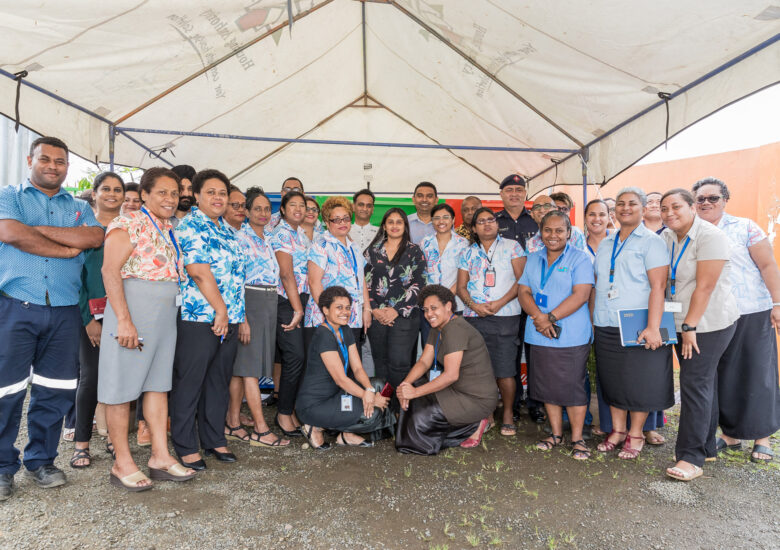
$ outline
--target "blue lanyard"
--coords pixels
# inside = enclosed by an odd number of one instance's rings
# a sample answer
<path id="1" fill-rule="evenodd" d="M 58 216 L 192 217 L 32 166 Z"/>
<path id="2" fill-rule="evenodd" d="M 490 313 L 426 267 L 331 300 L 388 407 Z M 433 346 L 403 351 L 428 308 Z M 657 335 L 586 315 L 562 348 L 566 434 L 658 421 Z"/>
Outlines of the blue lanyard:
<path id="1" fill-rule="evenodd" d="M 683 245 L 677 260 L 670 264 L 671 266 L 671 284 L 670 289 L 671 295 L 675 295 L 676 289 L 676 273 L 678 265 L 691 239 L 687 237 Z M 674 254 L 675 244 L 673 241 L 672 250 L 672 260 L 674 260 Z"/>
<path id="2" fill-rule="evenodd" d="M 434 370 L 439 370 L 436 368 L 437 364 L 438 348 L 440 343 L 441 337 L 441 330 L 439 330 L 437 336 L 437 337 L 434 348 L 434 360 L 432 368 Z M 449 321 L 451 321 L 455 316 L 454 314 L 450 317 Z"/>
<path id="3" fill-rule="evenodd" d="M 616 260 L 617 258 L 636 229 L 630 233 L 618 250 L 617 246 L 619 238 L 619 231 L 615 236 L 613 243 L 613 247 L 612 251 L 609 276 L 609 282 L 612 283 L 614 282 L 614 276 Z"/>
<path id="4" fill-rule="evenodd" d="M 361 289 L 360 280 L 358 273 L 358 263 L 353 246 L 344 246 L 341 242 L 337 241 L 338 245 L 342 250 L 349 260 L 351 260 L 354 275 L 358 291 Z"/>
<path id="5" fill-rule="evenodd" d="M 587 237 L 586 239 L 586 245 L 588 249 L 594 257 L 595 259 L 596 253 L 592 248 L 587 242 Z M 609 236 L 609 232 L 610 231 L 606 230 L 606 236 Z"/>
<path id="6" fill-rule="evenodd" d="M 546 269 L 546 260 L 542 257 L 542 269 L 540 273 L 540 290 L 544 290 L 545 286 L 552 274 L 554 270 L 564 257 L 565 249 L 558 258 L 552 264 L 549 269 Z"/>
<path id="7" fill-rule="evenodd" d="M 180 251 L 178 246 L 172 229 L 169 229 L 170 240 L 174 248 L 176 255 L 176 270 L 178 275 L 178 266 L 180 258 Z M 159 227 L 145 207 L 141 207 L 141 211 L 146 214 L 157 231 L 160 235 L 163 241 L 167 246 L 167 242 L 163 233 Z"/>
<path id="8" fill-rule="evenodd" d="M 337 343 L 339 347 L 340 353 L 342 355 L 344 364 L 345 375 L 348 374 L 349 359 L 347 346 L 344 343 L 343 331 L 343 327 L 339 327 L 339 334 L 341 338 L 336 337 Z M 324 322 L 333 333 L 335 338 L 336 334 L 335 329 L 326 321 Z"/>

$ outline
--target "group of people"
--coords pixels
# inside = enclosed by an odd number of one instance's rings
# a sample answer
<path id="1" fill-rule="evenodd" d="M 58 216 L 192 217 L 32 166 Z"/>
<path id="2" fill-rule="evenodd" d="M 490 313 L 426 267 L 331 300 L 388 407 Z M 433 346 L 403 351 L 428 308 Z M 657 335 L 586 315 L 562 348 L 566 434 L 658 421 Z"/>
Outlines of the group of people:
<path id="1" fill-rule="evenodd" d="M 752 461 L 772 460 L 768 438 L 780 427 L 780 396 L 774 331 L 780 324 L 780 275 L 767 237 L 753 221 L 725 214 L 729 193 L 725 183 L 709 177 L 686 189 L 647 194 L 636 187 L 620 190 L 613 205 L 598 198 L 584 207 L 585 233 L 570 224 L 571 199 L 564 193 L 539 195 L 526 210 L 526 180 L 510 174 L 499 186 L 504 209 L 497 213 L 472 196 L 462 201 L 460 227 L 452 206 L 439 202 L 435 184 L 421 181 L 413 192 L 414 214 L 390 207 L 376 226 L 371 225 L 375 197 L 369 189 L 319 202 L 305 193 L 300 178 L 285 179 L 278 213 L 259 186 L 240 191 L 220 171 L 183 166 L 147 169 L 134 191 L 115 172 L 100 173 L 93 184 L 94 210 L 62 189 L 68 166 L 68 146 L 49 136 L 31 144 L 29 181 L 0 189 L 0 347 L 0 500 L 10 498 L 21 462 L 15 445 L 27 386 L 31 382 L 25 469 L 42 488 L 65 484 L 65 474 L 53 464 L 63 417 L 74 408 L 74 469 L 91 466 L 90 441 L 96 404 L 104 404 L 113 464 L 109 482 L 128 491 L 148 491 L 155 480 L 188 481 L 207 466 L 204 456 L 235 463 L 228 440 L 270 448 L 285 448 L 293 437 L 304 437 L 313 449 L 326 450 L 335 445 L 367 447 L 392 435 L 400 452 L 432 455 L 449 446 L 476 447 L 497 416 L 502 437 L 516 436 L 518 409 L 524 402 L 533 421 L 549 421 L 549 435 L 536 444 L 542 452 L 563 445 L 567 421 L 573 459 L 589 460 L 588 431 L 606 436 L 596 449 L 635 460 L 646 443 L 662 444 L 663 411 L 674 405 L 672 341 L 681 367 L 681 412 L 675 463 L 666 474 L 686 482 L 701 475 L 704 462 L 753 439 Z M 147 476 L 135 463 L 129 446 L 130 405 L 137 401 L 138 442 L 151 445 Z M 274 381 L 277 436 L 265 420 L 258 380 L 267 376 Z M 595 349 L 600 426 L 591 428 L 588 360 Z M 637 334 L 621 334 L 621 314 L 646 315 Z M 523 395 L 519 365 L 527 363 L 528 395 Z M 662 326 L 665 313 L 673 315 L 674 324 Z M 169 454 L 168 433 L 176 456 Z"/>

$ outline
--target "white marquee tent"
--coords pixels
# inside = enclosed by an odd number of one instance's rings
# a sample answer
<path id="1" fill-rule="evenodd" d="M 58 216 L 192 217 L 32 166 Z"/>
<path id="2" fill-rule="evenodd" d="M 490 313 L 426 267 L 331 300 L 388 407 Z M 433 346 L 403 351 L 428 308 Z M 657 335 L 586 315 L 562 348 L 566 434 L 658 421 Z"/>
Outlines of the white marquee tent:
<path id="1" fill-rule="evenodd" d="M 43 0 L 35 2 L 0 0 L 0 112 L 19 121 L 40 134 L 61 136 L 82 157 L 141 167 L 184 163 L 221 169 L 242 186 L 259 183 L 274 191 L 284 177 L 295 173 L 312 193 L 353 191 L 369 179 L 377 193 L 409 192 L 419 180 L 432 180 L 446 193 L 496 192 L 498 181 L 514 171 L 530 178 L 532 193 L 555 184 L 582 184 L 584 161 L 589 183 L 609 180 L 677 132 L 726 105 L 780 81 L 780 5 L 772 0 L 540 1 L 494 0 L 111 0 Z"/>

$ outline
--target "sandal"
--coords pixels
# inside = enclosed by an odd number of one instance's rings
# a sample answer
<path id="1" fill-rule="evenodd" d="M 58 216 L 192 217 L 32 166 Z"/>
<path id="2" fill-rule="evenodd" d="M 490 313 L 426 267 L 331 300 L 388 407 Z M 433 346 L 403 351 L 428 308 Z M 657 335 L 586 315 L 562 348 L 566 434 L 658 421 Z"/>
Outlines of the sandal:
<path id="1" fill-rule="evenodd" d="M 300 426 L 292 431 L 285 430 L 281 425 L 279 421 L 278 414 L 277 414 L 274 419 L 275 424 L 281 431 L 285 437 L 301 437 L 303 430 L 303 426 Z M 305 433 L 302 434 L 305 435 Z"/>
<path id="2" fill-rule="evenodd" d="M 121 479 L 112 472 L 110 475 L 110 484 L 124 489 L 130 492 L 139 492 L 149 490 L 153 488 L 153 484 L 151 484 L 140 486 L 137 484 L 143 481 L 150 481 L 148 477 L 139 470 L 129 475 L 122 478 Z"/>
<path id="3" fill-rule="evenodd" d="M 75 428 L 64 428 L 62 436 L 62 440 L 68 442 L 72 442 L 74 441 L 75 433 Z"/>
<path id="4" fill-rule="evenodd" d="M 315 445 L 311 437 L 314 427 L 315 426 L 309 426 L 307 431 L 305 425 L 301 425 L 300 429 L 302 434 L 306 439 L 308 443 L 311 448 L 316 450 L 321 451 L 329 450 L 331 447 L 330 443 L 326 442 L 318 446 Z"/>
<path id="5" fill-rule="evenodd" d="M 729 450 L 738 451 L 742 450 L 742 440 L 734 444 L 728 444 L 722 437 L 718 437 L 716 441 L 716 453 L 720 454 L 719 453 L 725 450 Z"/>
<path id="6" fill-rule="evenodd" d="M 604 436 L 608 435 L 607 432 L 602 431 L 601 429 L 593 425 L 592 430 L 592 435 L 599 436 Z"/>
<path id="7" fill-rule="evenodd" d="M 772 462 L 774 455 L 772 449 L 768 447 L 763 445 L 755 444 L 751 452 L 751 456 L 750 461 L 756 463 L 762 463 L 766 464 Z M 763 454 L 771 457 L 767 459 L 755 457 L 754 455 L 756 454 Z"/>
<path id="8" fill-rule="evenodd" d="M 241 430 L 245 430 L 241 424 L 235 427 L 231 427 L 225 422 L 225 428 L 226 430 L 225 435 L 226 439 L 245 442 L 250 440 L 250 435 L 245 433 L 243 437 L 239 435 L 235 435 L 234 432 Z"/>
<path id="9" fill-rule="evenodd" d="M 588 447 L 585 441 L 581 439 L 577 441 L 572 442 L 572 457 L 576 460 L 586 460 L 591 458 L 591 452 Z M 584 447 L 584 449 L 580 449 L 576 448 L 577 446 Z"/>
<path id="10" fill-rule="evenodd" d="M 260 440 L 260 438 L 272 434 L 271 429 L 261 433 L 253 430 L 251 435 L 247 437 L 251 446 L 256 446 L 277 448 L 284 447 L 288 446 L 290 442 L 286 439 L 287 443 L 282 444 L 283 439 L 275 435 L 276 439 L 273 443 L 267 443 Z"/>
<path id="11" fill-rule="evenodd" d="M 703 475 L 703 468 L 693 465 L 693 471 L 689 472 L 683 469 L 676 466 L 666 470 L 666 475 L 674 479 L 687 482 L 697 478 Z"/>
<path id="12" fill-rule="evenodd" d="M 644 445 L 640 448 L 636 448 L 631 446 L 631 440 L 645 440 L 645 436 L 637 437 L 633 437 L 627 434 L 623 445 L 619 454 L 618 453 L 618 458 L 625 460 L 631 460 L 636 459 L 639 455 L 644 446 Z"/>
<path id="13" fill-rule="evenodd" d="M 116 455 L 113 444 L 111 441 L 107 441 L 105 449 L 107 453 L 111 455 L 114 460 L 116 460 Z"/>
<path id="14" fill-rule="evenodd" d="M 72 457 L 70 460 L 70 466 L 75 469 L 85 468 L 91 466 L 91 456 L 88 447 L 82 449 L 76 448 Z M 88 462 L 85 464 L 76 464 L 77 461 L 86 459 Z"/>
<path id="15" fill-rule="evenodd" d="M 349 443 L 346 439 L 343 432 L 341 432 L 336 440 L 337 445 L 341 446 L 358 447 L 373 447 L 374 444 L 365 440 L 365 439 L 359 443 Z M 340 437 L 341 443 L 339 440 Z"/>
<path id="16" fill-rule="evenodd" d="M 554 447 L 562 445 L 564 442 L 564 436 L 560 435 L 550 434 L 549 438 L 541 440 L 537 443 L 536 448 L 545 451 L 551 451 Z M 551 437 L 552 441 L 548 441 Z"/>
<path id="17" fill-rule="evenodd" d="M 490 418 L 486 418 L 481 420 L 477 431 L 476 438 L 471 437 L 460 443 L 460 448 L 474 448 L 480 445 L 483 436 L 485 432 L 489 430 L 492 426 Z"/>
<path id="18" fill-rule="evenodd" d="M 188 469 L 179 463 L 176 462 L 164 469 L 149 468 L 149 476 L 152 480 L 181 482 L 189 480 L 193 478 L 197 475 L 197 471 L 193 471 L 192 473 L 188 473 Z"/>
<path id="19" fill-rule="evenodd" d="M 619 444 L 625 441 L 625 437 L 614 443 L 608 439 L 614 434 L 627 436 L 627 432 L 621 432 L 612 430 L 605 440 L 596 447 L 599 452 L 610 452 L 614 450 L 617 446 Z"/>
<path id="20" fill-rule="evenodd" d="M 500 434 L 507 437 L 516 436 L 517 432 L 517 428 L 515 424 L 502 423 L 500 430 Z"/>
<path id="21" fill-rule="evenodd" d="M 650 445 L 657 446 L 663 445 L 666 441 L 664 437 L 660 434 L 654 430 L 650 430 L 645 432 L 644 433 L 646 443 Z"/>

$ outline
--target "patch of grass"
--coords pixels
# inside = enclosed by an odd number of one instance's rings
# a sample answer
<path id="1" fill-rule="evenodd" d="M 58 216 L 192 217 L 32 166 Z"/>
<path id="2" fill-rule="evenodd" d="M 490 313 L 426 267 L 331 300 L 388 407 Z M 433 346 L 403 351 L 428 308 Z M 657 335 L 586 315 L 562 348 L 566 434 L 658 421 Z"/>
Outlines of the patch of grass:
<path id="1" fill-rule="evenodd" d="M 557 541 L 554 536 L 550 536 L 547 540 L 547 546 L 548 550 L 554 550 L 558 548 L 558 544 Z"/>
<path id="2" fill-rule="evenodd" d="M 561 532 L 560 534 L 562 542 L 563 542 L 568 545 L 574 545 L 575 536 L 573 532 L 565 533 Z"/>
<path id="3" fill-rule="evenodd" d="M 408 478 L 411 476 L 412 472 L 412 464 L 407 464 L 404 468 L 404 476 Z"/>
<path id="4" fill-rule="evenodd" d="M 436 545 L 431 545 L 429 546 L 429 550 L 448 550 L 449 546 L 445 543 L 446 544 Z"/>
<path id="5" fill-rule="evenodd" d="M 504 544 L 504 542 L 500 537 L 498 534 L 494 534 L 491 538 L 489 542 L 489 546 L 500 546 Z"/>
<path id="6" fill-rule="evenodd" d="M 450 527 L 450 523 L 449 522 L 445 522 L 444 526 L 443 531 L 444 534 L 451 539 L 455 539 L 455 535 L 449 531 Z"/>
<path id="7" fill-rule="evenodd" d="M 465 535 L 465 537 L 467 542 L 473 547 L 478 547 L 480 543 L 480 541 L 479 537 L 475 533 L 471 532 Z"/>
<path id="8" fill-rule="evenodd" d="M 468 515 L 464 514 L 459 525 L 460 527 L 473 526 L 473 522 L 469 521 Z"/>

